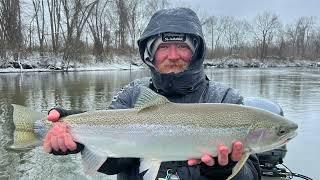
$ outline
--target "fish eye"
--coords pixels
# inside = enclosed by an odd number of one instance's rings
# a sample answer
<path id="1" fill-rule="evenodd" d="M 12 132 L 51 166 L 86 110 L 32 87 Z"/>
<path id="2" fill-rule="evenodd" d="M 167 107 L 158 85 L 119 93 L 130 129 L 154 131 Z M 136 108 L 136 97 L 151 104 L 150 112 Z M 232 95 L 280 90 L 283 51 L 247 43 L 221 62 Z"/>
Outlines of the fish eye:
<path id="1" fill-rule="evenodd" d="M 285 134 L 286 134 L 287 130 L 286 128 L 282 127 L 280 127 L 278 131 L 278 135 L 281 136 Z"/>

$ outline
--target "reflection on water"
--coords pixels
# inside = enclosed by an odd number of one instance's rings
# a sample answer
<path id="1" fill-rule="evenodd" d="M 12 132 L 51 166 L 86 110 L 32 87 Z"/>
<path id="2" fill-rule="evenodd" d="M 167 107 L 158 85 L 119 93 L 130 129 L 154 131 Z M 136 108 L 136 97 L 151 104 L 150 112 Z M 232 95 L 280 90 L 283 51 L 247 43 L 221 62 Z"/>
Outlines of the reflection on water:
<path id="1" fill-rule="evenodd" d="M 31 178 L 36 179 L 70 179 L 74 178 L 81 179 L 99 179 L 106 176 L 101 174 L 92 178 L 87 176 L 83 173 L 80 161 L 80 157 L 76 155 L 64 156 L 60 157 L 49 155 L 43 152 L 40 147 L 26 152 L 14 152 L 6 150 L 4 147 L 11 143 L 13 126 L 11 120 L 11 109 L 9 104 L 19 104 L 27 106 L 39 111 L 45 112 L 51 108 L 56 106 L 60 106 L 69 109 L 80 109 L 84 110 L 105 109 L 111 101 L 113 95 L 122 87 L 134 79 L 146 76 L 150 73 L 146 71 L 110 71 L 106 72 L 101 71 L 97 72 L 48 73 L 26 73 L 22 74 L 16 73 L 4 74 L 0 74 L 0 179 L 5 179 L 10 177 L 10 179 L 27 179 Z M 286 116 L 299 124 L 299 134 L 288 146 L 289 151 L 284 161 L 292 170 L 315 178 L 319 176 L 317 172 L 317 149 L 320 148 L 320 133 L 317 129 L 320 124 L 318 117 L 320 116 L 320 69 L 314 69 L 276 68 L 278 69 L 208 69 L 206 71 L 210 79 L 221 82 L 237 89 L 245 96 L 256 96 L 268 98 L 280 104 L 283 108 Z M 302 162 L 308 162 L 309 167 L 302 166 Z"/>
<path id="2" fill-rule="evenodd" d="M 43 152 L 41 148 L 37 148 L 26 153 L 20 153 L 7 151 L 4 147 L 12 142 L 12 134 L 13 126 L 11 121 L 12 117 L 10 111 L 12 111 L 10 104 L 20 104 L 34 109 L 34 110 L 46 112 L 53 107 L 59 106 L 68 109 L 80 109 L 85 110 L 106 109 L 113 95 L 122 87 L 134 79 L 143 77 L 149 74 L 145 71 L 124 71 L 120 72 L 112 71 L 106 72 L 85 72 L 63 73 L 26 73 L 0 74 L 0 106 L 0 139 L 0 179 L 4 179 L 8 178 L 15 179 L 19 178 L 22 179 L 45 179 L 90 179 L 84 175 L 80 161 L 80 156 L 76 155 L 64 156 L 59 157 L 50 155 Z M 100 175 L 98 178 L 105 177 Z"/>
<path id="3" fill-rule="evenodd" d="M 119 90 L 123 86 L 135 78 L 139 78 L 147 75 L 147 71 L 138 71 L 132 72 L 128 71 L 118 72 L 112 71 L 104 72 L 98 71 L 100 72 L 84 72 L 62 73 L 28 73 L 20 74 L 16 73 L 12 74 L 1 74 L 0 95 L 1 100 L 10 103 L 15 103 L 30 106 L 37 109 L 46 110 L 51 107 L 56 106 L 62 106 L 67 108 L 74 107 L 86 110 L 93 109 L 105 109 L 114 92 Z"/>

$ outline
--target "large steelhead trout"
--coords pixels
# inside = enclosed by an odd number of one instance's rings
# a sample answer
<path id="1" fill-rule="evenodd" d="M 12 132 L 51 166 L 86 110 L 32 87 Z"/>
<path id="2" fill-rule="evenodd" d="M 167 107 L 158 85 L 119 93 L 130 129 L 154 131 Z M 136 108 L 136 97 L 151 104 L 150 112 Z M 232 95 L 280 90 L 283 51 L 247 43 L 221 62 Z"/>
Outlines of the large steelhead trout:
<path id="1" fill-rule="evenodd" d="M 264 110 L 240 105 L 230 104 L 199 103 L 187 104 L 171 103 L 164 97 L 143 86 L 134 109 L 105 110 L 88 112 L 68 116 L 60 120 L 68 125 L 75 141 L 85 145 L 82 155 L 82 160 L 86 173 L 95 173 L 108 157 L 132 157 L 141 158 L 140 172 L 149 169 L 143 178 L 148 180 L 155 179 L 161 162 L 168 161 L 186 160 L 190 158 L 200 158 L 205 152 L 217 157 L 217 145 L 224 144 L 231 149 L 233 141 L 238 140 L 244 144 L 245 150 L 241 160 L 237 163 L 228 179 L 234 177 L 242 167 L 250 154 L 264 152 L 282 146 L 296 135 L 297 124 L 282 117 Z M 21 149 L 32 146 L 41 141 L 52 124 L 46 118 L 46 114 L 31 111 L 24 107 L 18 105 L 14 105 L 13 119 L 15 124 L 14 143 L 10 148 Z"/>

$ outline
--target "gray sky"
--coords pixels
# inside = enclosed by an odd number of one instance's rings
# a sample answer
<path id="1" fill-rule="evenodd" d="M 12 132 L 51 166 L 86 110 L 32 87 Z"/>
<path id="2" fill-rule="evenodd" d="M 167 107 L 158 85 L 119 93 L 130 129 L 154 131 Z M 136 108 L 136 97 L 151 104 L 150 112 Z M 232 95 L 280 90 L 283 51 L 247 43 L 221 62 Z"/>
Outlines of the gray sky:
<path id="1" fill-rule="evenodd" d="M 195 8 L 205 11 L 208 15 L 225 16 L 223 15 L 233 16 L 241 18 L 245 18 L 249 20 L 253 19 L 257 14 L 265 11 L 269 11 L 278 15 L 283 23 L 291 23 L 299 17 L 306 16 L 315 16 L 320 18 L 320 0 L 173 0 L 176 2 L 185 2 Z"/>

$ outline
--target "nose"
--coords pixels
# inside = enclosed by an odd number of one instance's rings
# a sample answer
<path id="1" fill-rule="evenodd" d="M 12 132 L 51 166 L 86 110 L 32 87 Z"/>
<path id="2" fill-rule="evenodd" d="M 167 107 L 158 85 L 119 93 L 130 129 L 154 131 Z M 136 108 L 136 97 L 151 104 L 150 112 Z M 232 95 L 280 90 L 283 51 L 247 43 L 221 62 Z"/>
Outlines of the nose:
<path id="1" fill-rule="evenodd" d="M 170 45 L 169 49 L 168 58 L 170 60 L 178 60 L 179 59 L 179 55 L 177 49 L 178 48 L 174 45 Z"/>
<path id="2" fill-rule="evenodd" d="M 291 129 L 294 130 L 298 129 L 298 124 L 294 123 L 293 122 Z"/>

